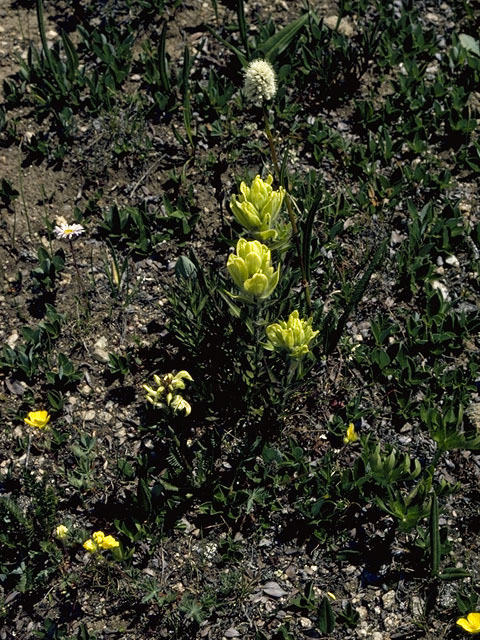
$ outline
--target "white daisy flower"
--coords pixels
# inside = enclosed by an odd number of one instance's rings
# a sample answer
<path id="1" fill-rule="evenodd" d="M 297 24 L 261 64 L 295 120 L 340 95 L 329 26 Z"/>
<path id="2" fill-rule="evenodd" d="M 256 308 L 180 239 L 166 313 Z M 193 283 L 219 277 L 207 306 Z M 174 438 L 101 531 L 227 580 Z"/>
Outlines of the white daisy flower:
<path id="1" fill-rule="evenodd" d="M 59 226 L 54 226 L 54 231 L 58 239 L 70 239 L 82 234 L 86 231 L 83 226 L 75 223 L 73 224 L 63 224 Z"/>

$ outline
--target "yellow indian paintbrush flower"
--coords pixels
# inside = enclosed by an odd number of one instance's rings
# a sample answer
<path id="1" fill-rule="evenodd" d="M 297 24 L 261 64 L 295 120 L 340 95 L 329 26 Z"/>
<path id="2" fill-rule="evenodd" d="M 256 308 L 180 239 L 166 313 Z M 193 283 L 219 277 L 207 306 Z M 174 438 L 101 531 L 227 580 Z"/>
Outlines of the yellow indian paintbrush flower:
<path id="1" fill-rule="evenodd" d="M 354 424 L 350 423 L 347 429 L 346 436 L 345 434 L 344 440 L 343 438 L 345 444 L 348 444 L 356 441 L 360 438 L 359 437 L 355 430 Z"/>
<path id="2" fill-rule="evenodd" d="M 44 429 L 47 425 L 51 418 L 47 411 L 43 410 L 35 411 L 29 412 L 26 418 L 24 418 L 24 422 L 33 427 L 41 429 Z"/>
<path id="3" fill-rule="evenodd" d="M 297 359 L 301 358 L 309 352 L 309 343 L 319 332 L 318 330 L 314 331 L 311 326 L 312 322 L 312 317 L 307 320 L 299 318 L 299 314 L 296 309 L 290 315 L 287 322 L 283 321 L 269 325 L 266 329 L 267 336 L 269 341 L 265 347 L 270 350 L 287 351 L 291 357 Z"/>
<path id="4" fill-rule="evenodd" d="M 276 191 L 272 189 L 273 176 L 269 175 L 265 182 L 258 174 L 254 179 L 250 188 L 243 181 L 240 185 L 240 194 L 231 196 L 230 207 L 237 221 L 259 241 L 265 241 L 277 238 L 278 233 L 274 227 L 285 196 L 285 191 L 282 186 Z"/>
<path id="5" fill-rule="evenodd" d="M 467 618 L 459 618 L 456 623 L 458 625 L 462 627 L 466 631 L 472 634 L 480 633 L 480 613 L 472 612 L 467 615 Z"/>
<path id="6" fill-rule="evenodd" d="M 165 409 L 169 408 L 175 413 L 183 411 L 187 417 L 191 412 L 191 405 L 177 392 L 181 389 L 185 388 L 185 380 L 193 381 L 193 379 L 187 371 L 183 370 L 176 374 L 170 373 L 161 376 L 154 374 L 154 384 L 157 386 L 151 386 L 146 384 L 142 386 L 146 393 L 145 399 L 157 408 Z"/>
<path id="7" fill-rule="evenodd" d="M 174 412 L 175 413 L 183 411 L 187 417 L 191 412 L 191 406 L 181 395 L 177 394 L 171 399 L 169 405 Z"/>
<path id="8" fill-rule="evenodd" d="M 236 248 L 236 253 L 229 256 L 227 263 L 227 268 L 236 285 L 247 295 L 246 301 L 250 302 L 255 299 L 258 301 L 265 299 L 271 295 L 278 283 L 280 272 L 279 268 L 275 271 L 271 263 L 271 253 L 267 246 L 256 240 L 250 241 L 241 238 L 238 242 Z"/>

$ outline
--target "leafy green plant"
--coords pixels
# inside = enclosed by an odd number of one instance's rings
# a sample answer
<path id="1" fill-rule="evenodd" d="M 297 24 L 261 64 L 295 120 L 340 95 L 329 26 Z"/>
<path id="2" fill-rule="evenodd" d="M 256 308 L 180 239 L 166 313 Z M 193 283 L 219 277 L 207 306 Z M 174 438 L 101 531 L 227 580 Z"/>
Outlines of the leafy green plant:
<path id="1" fill-rule="evenodd" d="M 37 251 L 39 266 L 34 268 L 31 272 L 32 277 L 43 287 L 48 290 L 54 289 L 59 273 L 64 270 L 65 262 L 65 252 L 61 249 L 57 249 L 54 254 L 52 250 L 51 254 L 46 247 L 40 246 Z"/>
<path id="2" fill-rule="evenodd" d="M 13 201 L 19 196 L 19 192 L 14 188 L 9 180 L 2 178 L 0 185 L 0 200 L 5 208 L 10 208 Z"/>

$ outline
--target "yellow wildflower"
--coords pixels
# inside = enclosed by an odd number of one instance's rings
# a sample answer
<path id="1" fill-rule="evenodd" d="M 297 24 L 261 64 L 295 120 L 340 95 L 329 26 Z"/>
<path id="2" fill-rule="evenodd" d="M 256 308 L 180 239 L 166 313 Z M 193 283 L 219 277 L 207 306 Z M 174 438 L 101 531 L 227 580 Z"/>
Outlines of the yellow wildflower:
<path id="1" fill-rule="evenodd" d="M 350 423 L 347 429 L 346 435 L 345 435 L 344 439 L 344 443 L 347 444 L 357 441 L 359 437 L 355 430 L 354 424 Z"/>
<path id="2" fill-rule="evenodd" d="M 277 237 L 277 231 L 274 227 L 285 196 L 285 191 L 282 186 L 276 192 L 271 185 L 274 178 L 270 174 L 265 181 L 258 174 L 249 188 L 244 181 L 240 184 L 240 195 L 232 195 L 230 202 L 230 207 L 237 221 L 246 229 L 251 232 L 255 239 L 263 242 Z"/>
<path id="3" fill-rule="evenodd" d="M 311 326 L 312 322 L 312 318 L 305 320 L 300 318 L 297 309 L 290 314 L 287 322 L 283 321 L 269 325 L 266 329 L 267 336 L 270 343 L 266 345 L 269 350 L 288 351 L 290 356 L 297 359 L 301 358 L 309 352 L 309 344 L 316 336 L 319 332 L 318 330 L 314 331 Z"/>
<path id="4" fill-rule="evenodd" d="M 51 418 L 47 411 L 43 410 L 38 411 L 33 411 L 29 412 L 26 418 L 24 418 L 24 422 L 30 426 L 40 429 L 44 429 L 47 425 Z"/>
<path id="5" fill-rule="evenodd" d="M 157 387 L 144 384 L 143 388 L 146 392 L 146 400 L 156 407 L 163 409 L 170 408 L 175 414 L 179 411 L 184 411 L 187 417 L 191 412 L 191 406 L 177 391 L 185 388 L 185 384 L 184 380 L 192 381 L 193 379 L 187 371 L 183 370 L 176 374 L 170 373 L 161 376 L 154 374 L 154 383 Z"/>
<path id="6" fill-rule="evenodd" d="M 55 537 L 56 537 L 61 540 L 64 540 L 68 535 L 69 530 L 68 529 L 65 525 L 58 525 L 55 529 Z"/>
<path id="7" fill-rule="evenodd" d="M 97 531 L 92 534 L 92 538 L 97 545 L 101 546 L 103 541 L 105 537 L 105 534 L 101 531 Z"/>
<path id="8" fill-rule="evenodd" d="M 98 549 L 98 547 L 96 543 L 90 538 L 83 543 L 83 548 L 87 551 L 91 553 L 95 553 Z"/>
<path id="9" fill-rule="evenodd" d="M 246 301 L 251 302 L 255 298 L 259 301 L 265 299 L 271 295 L 278 283 L 280 273 L 279 266 L 275 272 L 271 262 L 271 253 L 267 246 L 256 240 L 250 241 L 241 238 L 238 242 L 236 248 L 236 253 L 230 255 L 227 262 L 227 268 L 236 285 L 247 295 Z"/>
<path id="10" fill-rule="evenodd" d="M 480 613 L 476 612 L 472 612 L 467 615 L 467 618 L 459 618 L 456 623 L 456 624 L 460 626 L 469 633 L 474 634 L 480 633 Z"/>
<path id="11" fill-rule="evenodd" d="M 101 543 L 99 543 L 102 548 L 106 550 L 108 549 L 112 549 L 118 547 L 120 543 L 113 536 L 109 535 L 104 537 Z"/>

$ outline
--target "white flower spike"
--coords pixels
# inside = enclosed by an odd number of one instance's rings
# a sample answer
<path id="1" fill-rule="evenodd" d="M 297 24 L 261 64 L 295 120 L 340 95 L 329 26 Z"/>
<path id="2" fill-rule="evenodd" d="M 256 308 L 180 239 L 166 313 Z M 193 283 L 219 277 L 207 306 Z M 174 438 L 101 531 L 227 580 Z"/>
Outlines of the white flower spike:
<path id="1" fill-rule="evenodd" d="M 258 59 L 251 62 L 245 70 L 244 89 L 247 99 L 260 107 L 264 101 L 270 100 L 275 96 L 277 89 L 276 77 L 274 69 L 267 60 Z"/>

